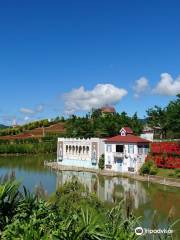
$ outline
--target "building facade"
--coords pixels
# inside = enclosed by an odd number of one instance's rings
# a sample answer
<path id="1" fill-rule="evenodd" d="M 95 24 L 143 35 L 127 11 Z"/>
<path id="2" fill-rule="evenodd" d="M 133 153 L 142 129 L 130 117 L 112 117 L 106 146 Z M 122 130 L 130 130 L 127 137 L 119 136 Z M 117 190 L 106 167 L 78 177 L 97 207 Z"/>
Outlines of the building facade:
<path id="1" fill-rule="evenodd" d="M 97 138 L 79 139 L 81 138 L 58 138 L 57 153 L 57 162 L 60 164 L 70 166 L 80 167 L 89 168 L 93 168 L 98 169 L 98 165 L 100 156 L 104 153 L 104 143 L 103 139 Z"/>
<path id="2" fill-rule="evenodd" d="M 133 135 L 133 131 L 129 128 L 122 128 L 119 135 L 109 138 L 105 140 L 105 169 L 120 172 L 128 172 L 133 173 L 138 172 L 140 168 L 144 162 L 149 150 L 149 141 L 140 137 Z"/>
<path id="3" fill-rule="evenodd" d="M 149 126 L 146 125 L 143 130 L 142 134 L 140 136 L 143 138 L 148 140 L 152 142 L 154 139 L 154 129 L 149 127 Z"/>

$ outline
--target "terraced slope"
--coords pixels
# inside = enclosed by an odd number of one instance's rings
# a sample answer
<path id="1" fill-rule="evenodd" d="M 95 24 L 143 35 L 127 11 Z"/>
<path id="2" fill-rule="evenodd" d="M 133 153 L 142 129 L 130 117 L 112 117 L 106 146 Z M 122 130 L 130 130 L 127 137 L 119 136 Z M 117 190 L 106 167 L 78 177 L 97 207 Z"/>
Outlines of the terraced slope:
<path id="1" fill-rule="evenodd" d="M 35 137 L 36 138 L 43 137 L 44 134 L 49 134 L 47 133 L 51 134 L 64 133 L 65 131 L 65 124 L 63 123 L 57 123 L 55 124 L 54 124 L 48 127 L 41 128 L 41 127 L 33 129 L 34 130 L 30 130 L 20 134 L 12 136 L 4 136 L 0 137 L 0 139 L 22 139 Z"/>

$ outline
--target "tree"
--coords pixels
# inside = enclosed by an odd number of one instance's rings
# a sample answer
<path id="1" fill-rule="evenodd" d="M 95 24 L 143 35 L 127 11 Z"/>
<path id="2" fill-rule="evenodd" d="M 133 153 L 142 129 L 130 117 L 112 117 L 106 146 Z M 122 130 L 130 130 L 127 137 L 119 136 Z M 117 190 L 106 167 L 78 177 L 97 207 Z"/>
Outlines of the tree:
<path id="1" fill-rule="evenodd" d="M 105 160 L 104 154 L 102 154 L 99 159 L 99 167 L 102 171 L 103 168 L 104 170 Z"/>
<path id="2" fill-rule="evenodd" d="M 176 138 L 176 137 L 179 138 L 180 136 L 180 94 L 178 94 L 176 100 L 170 102 L 167 106 L 168 107 L 163 108 L 156 106 L 153 108 L 148 109 L 147 112 L 148 118 L 147 118 L 149 126 L 154 128 L 156 129 L 158 128 L 160 132 L 160 137 L 163 138 L 167 137 Z"/>
<path id="3" fill-rule="evenodd" d="M 135 134 L 140 135 L 141 131 L 142 133 L 143 126 L 142 122 L 138 119 L 137 112 L 132 116 L 131 120 L 131 124 L 130 125 L 133 130 Z"/>
<path id="4" fill-rule="evenodd" d="M 180 93 L 179 95 L 178 93 L 177 98 L 175 101 L 171 101 L 168 105 L 166 109 L 167 117 L 167 127 L 170 132 L 170 135 L 179 138 L 180 136 Z"/>
<path id="5" fill-rule="evenodd" d="M 166 137 L 167 129 L 167 122 L 166 113 L 166 109 L 160 108 L 162 107 L 154 106 L 154 108 L 151 108 L 147 110 L 147 116 L 148 114 L 147 121 L 150 127 L 154 128 L 158 128 L 160 132 L 160 138 Z"/>

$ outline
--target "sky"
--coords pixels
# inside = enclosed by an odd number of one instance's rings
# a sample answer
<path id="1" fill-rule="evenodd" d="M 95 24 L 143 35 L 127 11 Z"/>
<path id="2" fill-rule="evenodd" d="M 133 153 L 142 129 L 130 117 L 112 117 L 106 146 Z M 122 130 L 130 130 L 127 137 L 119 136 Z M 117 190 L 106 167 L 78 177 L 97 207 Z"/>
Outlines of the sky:
<path id="1" fill-rule="evenodd" d="M 144 118 L 147 109 L 156 105 L 163 107 L 167 105 L 169 101 L 175 99 L 176 94 L 180 93 L 180 2 L 175 0 L 153 0 L 149 1 L 139 0 L 111 0 L 72 1 L 68 0 L 30 1 L 6 0 L 8 1 L 0 1 L 0 123 L 9 124 L 15 121 L 20 124 L 30 121 L 46 118 L 51 118 L 61 115 L 68 116 L 72 114 L 84 115 L 93 108 L 97 108 L 107 105 L 115 106 L 118 112 L 126 111 L 130 116 L 137 111 L 139 117 Z"/>

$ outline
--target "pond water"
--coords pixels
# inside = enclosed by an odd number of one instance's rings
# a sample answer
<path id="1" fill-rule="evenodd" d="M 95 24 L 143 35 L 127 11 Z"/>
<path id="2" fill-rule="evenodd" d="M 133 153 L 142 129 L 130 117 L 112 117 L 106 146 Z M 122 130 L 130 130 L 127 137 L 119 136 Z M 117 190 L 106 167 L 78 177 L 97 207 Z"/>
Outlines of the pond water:
<path id="1" fill-rule="evenodd" d="M 32 191 L 41 183 L 47 191 L 50 194 L 55 191 L 57 187 L 61 185 L 68 179 L 75 175 L 85 184 L 91 192 L 95 192 L 100 199 L 110 204 L 116 203 L 124 198 L 127 199 L 131 199 L 132 205 L 135 215 L 142 217 L 142 226 L 148 228 L 152 228 L 152 222 L 157 221 L 162 228 L 166 225 L 169 214 L 173 215 L 173 219 L 180 218 L 180 188 L 171 187 L 145 182 L 136 181 L 128 178 L 114 177 L 107 177 L 97 176 L 96 174 L 84 172 L 72 172 L 68 171 L 60 172 L 52 171 L 50 168 L 44 167 L 44 160 L 51 160 L 57 157 L 53 155 L 41 155 L 37 156 L 16 156 L 0 157 L 0 176 L 15 170 L 16 178 L 22 181 L 22 184 Z M 180 240 L 180 225 L 179 222 L 176 226 L 176 232 Z M 154 219 L 153 216 L 156 211 Z"/>

